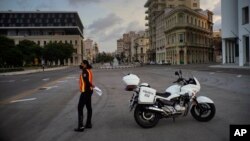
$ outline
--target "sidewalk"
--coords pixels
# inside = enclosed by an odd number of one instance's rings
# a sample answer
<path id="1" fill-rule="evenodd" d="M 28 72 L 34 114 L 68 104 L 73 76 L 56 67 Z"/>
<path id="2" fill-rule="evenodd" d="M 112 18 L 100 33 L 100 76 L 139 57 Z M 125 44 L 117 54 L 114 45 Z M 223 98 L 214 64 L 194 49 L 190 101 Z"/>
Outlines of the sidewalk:
<path id="1" fill-rule="evenodd" d="M 20 71 L 12 72 L 0 73 L 0 76 L 6 76 L 13 75 L 28 74 L 34 73 L 43 72 L 43 69 L 41 68 L 39 69 L 35 69 Z M 64 67 L 59 67 L 49 68 L 45 68 L 44 71 L 48 71 L 59 70 L 68 68 L 70 66 L 62 66 Z"/>
<path id="2" fill-rule="evenodd" d="M 217 65 L 211 65 L 208 67 L 215 68 L 226 68 L 239 69 L 250 69 L 250 66 L 240 66 L 236 64 L 221 64 Z"/>

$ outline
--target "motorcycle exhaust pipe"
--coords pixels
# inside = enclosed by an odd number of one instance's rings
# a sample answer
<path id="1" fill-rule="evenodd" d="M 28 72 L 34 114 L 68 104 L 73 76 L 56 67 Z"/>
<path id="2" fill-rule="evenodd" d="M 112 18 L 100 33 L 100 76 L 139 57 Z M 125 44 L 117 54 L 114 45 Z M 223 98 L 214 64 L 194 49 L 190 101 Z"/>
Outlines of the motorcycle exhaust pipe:
<path id="1" fill-rule="evenodd" d="M 154 107 L 147 107 L 148 110 L 151 110 L 164 113 L 166 112 L 162 109 Z"/>

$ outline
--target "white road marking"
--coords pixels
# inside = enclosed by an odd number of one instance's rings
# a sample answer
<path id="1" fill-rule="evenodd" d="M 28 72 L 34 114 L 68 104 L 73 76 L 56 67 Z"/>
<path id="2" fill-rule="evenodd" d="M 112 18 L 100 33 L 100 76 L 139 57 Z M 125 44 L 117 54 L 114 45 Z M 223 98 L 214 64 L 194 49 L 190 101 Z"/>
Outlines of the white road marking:
<path id="1" fill-rule="evenodd" d="M 214 72 L 210 72 L 210 75 L 215 74 Z"/>
<path id="2" fill-rule="evenodd" d="M 50 78 L 49 78 L 45 78 L 41 80 L 46 81 L 50 80 Z"/>
<path id="3" fill-rule="evenodd" d="M 241 78 L 243 76 L 241 75 L 237 75 L 238 78 Z"/>
<path id="4" fill-rule="evenodd" d="M 26 80 L 21 80 L 24 82 L 31 80 L 29 79 L 24 79 Z"/>
<path id="5" fill-rule="evenodd" d="M 29 99 L 23 99 L 11 101 L 10 103 L 14 103 L 19 102 L 29 101 L 36 100 L 36 98 L 31 98 Z"/>
<path id="6" fill-rule="evenodd" d="M 54 85 L 56 86 L 44 87 L 43 86 L 42 90 L 49 90 L 53 88 L 57 88 L 59 86 Z"/>
<path id="7" fill-rule="evenodd" d="M 66 80 L 60 80 L 62 81 L 57 81 L 57 83 L 64 83 L 68 81 Z"/>
<path id="8" fill-rule="evenodd" d="M 69 79 L 73 79 L 77 77 L 74 76 L 70 76 L 65 78 Z"/>
<path id="9" fill-rule="evenodd" d="M 15 82 L 17 80 L 2 80 L 4 81 L 0 81 L 0 83 L 6 83 Z"/>

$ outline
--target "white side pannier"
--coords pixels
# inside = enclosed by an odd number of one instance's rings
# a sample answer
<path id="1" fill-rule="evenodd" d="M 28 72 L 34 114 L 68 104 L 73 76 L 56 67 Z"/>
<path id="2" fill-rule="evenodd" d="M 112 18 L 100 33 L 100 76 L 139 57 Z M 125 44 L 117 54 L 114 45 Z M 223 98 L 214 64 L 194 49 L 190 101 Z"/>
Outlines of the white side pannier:
<path id="1" fill-rule="evenodd" d="M 123 77 L 123 82 L 124 82 L 126 86 L 126 90 L 129 91 L 131 91 L 136 88 L 140 81 L 139 77 L 137 75 L 131 74 L 129 74 Z"/>
<path id="2" fill-rule="evenodd" d="M 139 99 L 138 103 L 141 104 L 153 104 L 155 99 L 156 94 L 156 90 L 152 88 L 146 87 L 141 87 L 140 90 L 139 95 Z"/>

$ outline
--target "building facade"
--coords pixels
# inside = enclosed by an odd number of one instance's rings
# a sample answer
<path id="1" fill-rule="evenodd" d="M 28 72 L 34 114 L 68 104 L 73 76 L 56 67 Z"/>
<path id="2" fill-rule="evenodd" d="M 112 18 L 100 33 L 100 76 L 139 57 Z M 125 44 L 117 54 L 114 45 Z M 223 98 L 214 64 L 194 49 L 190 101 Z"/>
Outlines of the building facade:
<path id="1" fill-rule="evenodd" d="M 237 1 L 233 0 L 223 0 L 221 1 L 222 23 L 222 48 L 223 64 L 236 64 L 240 66 L 249 66 L 250 62 L 250 51 L 249 47 L 250 37 L 249 39 L 250 31 L 250 25 L 249 21 L 250 17 L 250 11 L 249 9 L 250 5 L 250 1 L 248 0 L 241 0 Z"/>
<path id="2" fill-rule="evenodd" d="M 87 40 L 84 40 L 84 58 L 83 56 L 84 59 L 90 61 L 88 62 L 93 62 L 93 50 L 94 46 L 93 48 L 94 43 L 93 45 L 93 40 L 89 39 L 85 39 Z"/>
<path id="3" fill-rule="evenodd" d="M 133 53 L 134 51 L 133 57 L 133 61 L 138 61 L 144 63 L 149 63 L 149 59 L 147 53 L 147 52 L 149 48 L 149 40 L 147 32 L 143 31 L 138 33 L 138 37 L 133 40 L 135 44 L 134 48 L 132 49 L 134 49 Z"/>
<path id="4" fill-rule="evenodd" d="M 20 41 L 25 40 L 29 40 L 33 41 L 42 47 L 50 42 L 56 42 L 69 43 L 73 45 L 76 50 L 71 58 L 64 60 L 64 64 L 71 65 L 79 65 L 83 58 L 83 41 L 84 37 L 83 33 L 84 27 L 77 12 L 73 12 L 57 11 L 58 12 L 50 11 L 17 11 L 19 12 L 13 11 L 6 11 L 4 12 L 0 12 L 0 34 L 8 37 L 15 40 L 15 44 L 19 44 Z M 60 65 L 60 62 L 53 62 L 55 63 Z"/>
<path id="5" fill-rule="evenodd" d="M 158 29 L 163 27 L 156 28 L 156 25 L 164 26 L 159 23 L 156 23 L 160 21 L 155 19 L 158 18 L 156 17 L 161 18 L 163 17 L 158 15 L 164 12 L 163 11 L 167 8 L 173 8 L 179 6 L 185 6 L 190 8 L 194 10 L 196 9 L 200 9 L 200 1 L 198 0 L 147 0 L 144 6 L 147 9 L 145 13 L 148 15 L 145 18 L 145 20 L 148 20 L 148 23 L 146 23 L 146 26 L 148 26 L 149 34 L 149 52 L 148 50 L 150 60 L 156 62 L 154 61 L 162 62 L 166 56 L 163 56 L 166 54 L 162 53 L 165 51 L 157 51 L 157 47 L 155 46 L 158 46 L 163 43 L 157 43 L 159 40 L 162 41 L 162 35 L 157 35 Z M 159 39 L 155 36 L 160 36 L 161 39 Z M 156 55 L 156 52 L 160 53 L 158 54 L 160 55 Z"/>
<path id="6" fill-rule="evenodd" d="M 213 34 L 213 44 L 214 52 L 215 62 L 220 63 L 222 63 L 222 41 L 221 34 L 221 30 L 217 31 L 214 31 Z"/>
<path id="7" fill-rule="evenodd" d="M 207 10 L 206 11 L 200 10 L 202 9 L 192 10 L 191 8 L 180 6 L 171 9 L 166 9 L 165 13 L 165 18 L 166 26 L 165 30 L 166 44 L 165 48 L 166 54 L 166 62 L 173 64 L 184 64 L 205 63 L 212 62 L 214 59 L 212 41 L 213 29 L 212 12 Z"/>

